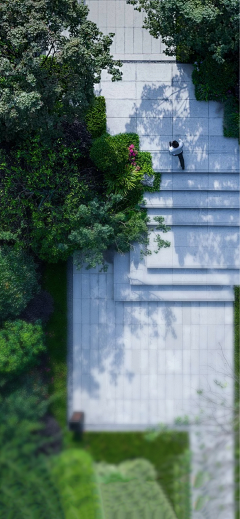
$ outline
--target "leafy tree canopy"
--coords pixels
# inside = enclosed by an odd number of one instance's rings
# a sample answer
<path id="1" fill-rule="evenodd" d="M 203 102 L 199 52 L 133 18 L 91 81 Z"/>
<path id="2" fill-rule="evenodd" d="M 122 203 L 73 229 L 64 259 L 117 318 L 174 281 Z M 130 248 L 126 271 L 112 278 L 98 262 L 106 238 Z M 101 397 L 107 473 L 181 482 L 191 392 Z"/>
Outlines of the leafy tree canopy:
<path id="1" fill-rule="evenodd" d="M 79 3 L 75 0 L 4 0 L 0 5 L 0 82 L 1 86 L 0 107 L 0 141 L 11 141 L 19 137 L 24 137 L 30 132 L 41 129 L 43 137 L 56 132 L 62 119 L 66 116 L 70 121 L 75 117 L 82 118 L 93 99 L 93 83 L 99 83 L 102 69 L 107 69 L 112 76 L 113 81 L 121 79 L 121 73 L 119 69 L 121 62 L 113 60 L 110 54 L 110 46 L 112 42 L 113 33 L 105 36 L 100 32 L 95 24 L 87 19 L 89 9 L 83 2 Z"/>
<path id="2" fill-rule="evenodd" d="M 238 0 L 131 0 L 126 2 L 135 5 L 137 10 L 144 9 L 146 16 L 144 20 L 144 27 L 148 29 L 151 35 L 157 38 L 161 36 L 162 40 L 166 46 L 166 54 L 170 56 L 176 55 L 177 47 L 184 47 L 194 52 L 203 57 L 210 53 L 216 61 L 220 63 L 224 62 L 226 57 L 230 54 L 238 55 L 239 43 L 239 5 Z"/>

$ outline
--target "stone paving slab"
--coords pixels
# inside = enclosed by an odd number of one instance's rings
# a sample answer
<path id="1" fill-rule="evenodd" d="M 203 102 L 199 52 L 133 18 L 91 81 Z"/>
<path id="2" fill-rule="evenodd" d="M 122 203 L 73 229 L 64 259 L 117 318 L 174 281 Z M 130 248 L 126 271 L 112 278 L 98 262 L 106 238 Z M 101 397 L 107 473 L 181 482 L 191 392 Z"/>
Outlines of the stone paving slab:
<path id="1" fill-rule="evenodd" d="M 169 226 L 174 225 L 181 225 L 183 226 L 188 225 L 194 226 L 198 225 L 205 226 L 216 226 L 239 227 L 240 223 L 240 213 L 239 209 L 200 209 L 184 208 L 180 209 L 174 208 L 162 208 L 160 209 L 148 209 L 149 226 L 156 225 L 155 217 L 160 216 L 164 217 L 164 223 Z"/>
<path id="2" fill-rule="evenodd" d="M 199 285 L 226 285 L 231 286 L 240 284 L 240 275 L 238 271 L 229 269 L 224 270 L 202 269 L 147 269 L 147 265 L 143 262 L 138 264 L 131 259 L 130 260 L 130 267 L 129 280 L 131 285 L 179 285 L 188 285 L 192 286 Z"/>
<path id="3" fill-rule="evenodd" d="M 229 209 L 227 208 L 239 209 L 239 192 L 226 191 L 228 192 L 220 191 L 192 191 L 188 190 L 186 191 L 170 190 L 168 191 L 164 191 L 149 193 L 145 193 L 144 199 L 145 203 L 145 207 L 149 209 L 154 208 L 200 208 L 219 209 L 224 208 Z"/>
<path id="4" fill-rule="evenodd" d="M 150 287 L 146 285 L 130 285 L 129 283 L 121 284 L 116 283 L 114 286 L 114 300 L 119 301 L 194 301 L 198 302 L 203 301 L 234 301 L 234 292 L 232 287 L 216 285 L 217 286 L 201 285 L 162 285 L 153 285 Z"/>
<path id="5" fill-rule="evenodd" d="M 239 173 L 228 173 L 220 175 L 217 173 L 210 173 L 202 174 L 196 173 L 194 176 L 190 173 L 184 173 L 180 175 L 174 172 L 175 173 L 161 173 L 161 191 L 175 190 L 182 191 L 188 190 L 192 190 L 227 191 L 225 190 L 234 191 L 239 191 Z"/>

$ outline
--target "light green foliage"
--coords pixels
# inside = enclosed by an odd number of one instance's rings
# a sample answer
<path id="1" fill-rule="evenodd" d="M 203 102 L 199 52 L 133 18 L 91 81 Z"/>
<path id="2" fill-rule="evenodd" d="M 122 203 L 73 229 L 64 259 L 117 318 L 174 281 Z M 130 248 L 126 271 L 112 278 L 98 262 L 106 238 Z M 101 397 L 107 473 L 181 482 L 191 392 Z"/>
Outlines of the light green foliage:
<path id="1" fill-rule="evenodd" d="M 50 474 L 46 460 L 43 456 L 37 455 L 37 450 L 43 442 L 41 435 L 41 425 L 40 420 L 47 411 L 46 391 L 43 385 L 39 386 L 35 382 L 34 387 L 30 384 L 20 388 L 9 396 L 0 399 L 0 413 L 1 417 L 0 438 L 1 449 L 0 462 L 0 519 L 65 519 L 59 497 Z"/>
<path id="2" fill-rule="evenodd" d="M 31 255 L 20 249 L 16 250 L 11 246 L 3 245 L 5 246 L 0 246 L 0 323 L 7 319 L 17 317 L 26 306 L 36 292 L 40 290 L 38 283 L 38 276 L 36 272 L 36 266 Z"/>
<path id="3" fill-rule="evenodd" d="M 106 133 L 106 106 L 105 99 L 102 95 L 97 97 L 95 97 L 92 106 L 89 108 L 85 118 L 88 130 L 93 138 L 99 138 L 102 134 Z"/>
<path id="4" fill-rule="evenodd" d="M 121 195 L 109 195 L 106 200 L 107 201 L 95 199 L 87 205 L 81 205 L 76 215 L 74 223 L 75 229 L 69 234 L 69 240 L 72 244 L 72 251 L 80 251 L 77 261 L 80 268 L 85 261 L 89 266 L 94 267 L 98 264 L 104 263 L 103 252 L 113 245 L 118 252 L 127 252 L 131 246 L 131 241 L 139 241 L 146 244 L 148 243 L 146 217 L 144 212 L 139 208 L 134 210 L 124 209 L 121 210 L 121 204 L 124 200 Z"/>
<path id="5" fill-rule="evenodd" d="M 156 481 L 157 473 L 153 465 L 147 460 L 139 459 L 122 462 L 119 466 L 114 466 L 101 463 L 95 465 L 97 473 L 104 514 L 105 519 L 110 519 L 117 516 L 120 512 L 123 519 L 130 517 L 134 519 L 141 517 L 145 519 L 151 518 L 162 519 L 177 519 L 169 503 L 160 486 Z"/>
<path id="6" fill-rule="evenodd" d="M 79 449 L 68 449 L 55 458 L 52 470 L 52 475 L 60 494 L 65 516 L 66 519 L 101 519 L 101 510 L 98 495 L 97 485 L 95 479 L 92 458 L 87 452 Z"/>
<path id="7" fill-rule="evenodd" d="M 16 376 L 38 363 L 38 355 L 45 351 L 44 334 L 40 323 L 32 325 L 20 320 L 14 321 L 6 321 L 0 331 L 0 371 L 2 379 L 7 378 L 10 376 Z"/>
<path id="8" fill-rule="evenodd" d="M 41 130 L 44 136 L 55 134 L 63 117 L 67 116 L 71 120 L 76 116 L 82 119 L 92 101 L 94 84 L 99 82 L 102 69 L 107 69 L 113 80 L 121 80 L 121 73 L 118 68 L 122 62 L 112 60 L 110 53 L 110 48 L 112 41 L 112 35 L 104 35 L 100 33 L 95 23 L 87 19 L 89 10 L 87 6 L 76 0 L 63 0 L 50 2 L 46 0 L 6 0 L 0 4 L 0 17 L 1 21 L 0 36 L 1 41 L 0 52 L 0 75 L 1 89 L 0 112 L 0 135 L 2 140 L 13 141 L 16 137 L 21 138 L 33 131 Z"/>
<path id="9" fill-rule="evenodd" d="M 239 45 L 239 11 L 238 0 L 223 0 L 219 2 L 199 0 L 160 0 L 128 0 L 128 3 L 135 5 L 137 9 L 144 8 L 144 27 L 149 29 L 150 34 L 157 38 L 161 37 L 162 40 L 166 46 L 166 55 L 173 56 L 178 49 L 187 56 L 195 53 L 203 58 L 208 54 L 212 55 L 217 62 L 222 63 L 228 58 L 228 54 L 235 54 L 237 60 Z"/>
<path id="10" fill-rule="evenodd" d="M 187 450 L 179 456 L 178 462 L 174 465 L 173 474 L 173 482 L 174 508 L 174 510 L 178 519 L 191 519 L 191 494 L 190 483 L 191 461 L 191 454 L 189 450 Z"/>
<path id="11" fill-rule="evenodd" d="M 154 171 L 152 165 L 152 157 L 150 152 L 147 152 L 139 151 L 137 157 L 137 161 L 136 159 L 137 164 L 141 169 L 141 171 L 143 175 L 145 174 L 149 176 L 150 176 L 154 175 Z"/>
<path id="12" fill-rule="evenodd" d="M 227 99 L 224 103 L 224 112 L 223 127 L 224 137 L 231 137 L 240 139 L 240 119 L 239 102 L 235 96 L 231 95 Z"/>
<path id="13" fill-rule="evenodd" d="M 211 100 L 220 101 L 226 100 L 230 91 L 235 85 L 237 81 L 237 71 L 236 64 L 227 61 L 222 64 L 220 64 L 210 56 L 208 56 L 201 62 L 195 62 L 194 69 L 192 75 L 192 80 L 195 86 L 195 96 L 197 100 L 202 100 L 207 101 Z"/>

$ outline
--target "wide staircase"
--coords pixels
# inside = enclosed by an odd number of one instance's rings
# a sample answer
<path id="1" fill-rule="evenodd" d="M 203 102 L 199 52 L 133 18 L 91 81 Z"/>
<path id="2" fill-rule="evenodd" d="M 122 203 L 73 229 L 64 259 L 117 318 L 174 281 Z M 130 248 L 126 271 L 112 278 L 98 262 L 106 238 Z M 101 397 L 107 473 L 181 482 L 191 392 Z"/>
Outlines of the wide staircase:
<path id="1" fill-rule="evenodd" d="M 240 252 L 239 245 L 239 173 L 187 173 L 183 171 L 178 173 L 161 173 L 161 188 L 159 192 L 151 193 L 145 193 L 145 200 L 149 218 L 150 241 L 149 246 L 152 254 L 141 258 L 142 245 L 134 244 L 134 250 L 124 256 L 116 254 L 114 266 L 114 301 L 234 301 L 234 285 L 239 285 Z M 166 222 L 172 229 L 165 234 L 154 229 L 153 224 L 158 225 L 153 218 L 157 216 L 163 216 Z M 155 254 L 157 247 L 156 240 L 157 234 L 171 243 L 170 248 L 163 248 Z"/>

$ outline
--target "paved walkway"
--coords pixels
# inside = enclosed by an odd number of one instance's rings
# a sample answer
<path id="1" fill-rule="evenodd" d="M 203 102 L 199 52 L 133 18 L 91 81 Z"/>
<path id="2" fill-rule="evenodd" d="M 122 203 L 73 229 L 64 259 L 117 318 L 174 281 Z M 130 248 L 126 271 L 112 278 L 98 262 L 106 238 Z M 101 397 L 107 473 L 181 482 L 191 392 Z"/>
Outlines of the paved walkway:
<path id="1" fill-rule="evenodd" d="M 237 140 L 223 138 L 223 110 L 221 104 L 213 102 L 199 102 L 195 100 L 191 76 L 192 66 L 166 62 L 162 64 L 161 42 L 158 43 L 158 64 L 142 60 L 156 60 L 153 38 L 149 44 L 149 55 L 142 52 L 147 47 L 127 46 L 128 38 L 145 38 L 140 22 L 123 0 L 89 0 L 92 18 L 102 28 L 107 16 L 106 32 L 117 31 L 114 54 L 116 58 L 132 59 L 131 63 L 123 62 L 123 82 L 113 83 L 104 71 L 101 83 L 95 90 L 106 97 L 108 131 L 112 134 L 123 132 L 136 132 L 140 135 L 141 149 L 151 151 L 155 170 L 162 172 L 161 193 L 145 194 L 149 216 L 163 215 L 172 228 L 166 237 L 171 243 L 171 247 L 140 261 L 139 246 L 128 254 L 121 256 L 117 254 L 110 260 L 108 273 L 99 273 L 99 269 L 73 271 L 73 357 L 72 410 L 84 410 L 86 417 L 86 430 L 139 430 L 161 422 L 172 425 L 177 417 L 185 415 L 195 416 L 205 404 L 195 391 L 199 389 L 215 389 L 214 379 L 228 383 L 224 391 L 227 404 L 231 406 L 233 399 L 233 380 L 227 378 L 226 373 L 233 364 L 233 285 L 239 284 L 239 152 Z M 185 172 L 181 171 L 177 157 L 169 157 L 168 141 L 179 137 L 184 141 Z M 221 512 L 211 509 L 211 519 L 232 519 L 232 492 L 228 492 L 229 509 Z M 228 484 L 232 484 L 233 473 L 231 467 L 226 473 Z M 150 246 L 153 251 L 155 234 L 151 233 Z M 221 479 L 220 475 L 216 479 L 215 490 Z M 228 452 L 232 463 L 232 446 Z M 196 460 L 194 465 L 196 473 L 198 465 Z M 190 442 L 195 445 L 193 434 Z M 204 516 L 195 514 L 194 519 Z"/>

